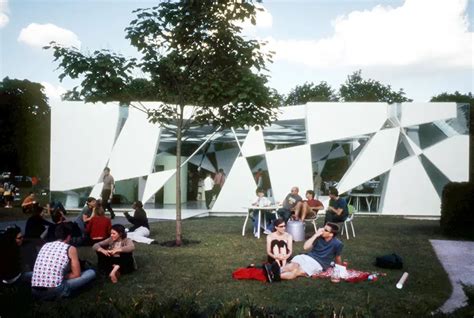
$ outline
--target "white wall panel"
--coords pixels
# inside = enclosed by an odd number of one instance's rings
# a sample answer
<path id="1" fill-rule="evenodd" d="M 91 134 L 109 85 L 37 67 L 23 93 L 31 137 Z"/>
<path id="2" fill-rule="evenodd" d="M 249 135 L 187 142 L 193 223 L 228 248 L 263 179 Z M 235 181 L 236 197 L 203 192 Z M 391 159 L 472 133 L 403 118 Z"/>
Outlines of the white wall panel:
<path id="1" fill-rule="evenodd" d="M 248 157 L 253 156 L 264 154 L 266 150 L 263 135 L 263 129 L 256 130 L 256 129 L 252 127 L 249 131 L 247 136 L 242 146 L 242 152 L 244 157 Z"/>
<path id="2" fill-rule="evenodd" d="M 469 180 L 469 135 L 458 135 L 442 141 L 424 150 L 423 152 L 430 161 L 434 164 L 452 181 L 456 181 L 460 182 Z"/>
<path id="3" fill-rule="evenodd" d="M 418 157 L 411 157 L 401 161 L 392 168 L 389 174 L 387 183 L 384 192 L 382 201 L 379 210 L 384 214 L 422 215 L 440 215 L 440 207 L 441 201 L 429 177 L 425 171 Z"/>
<path id="4" fill-rule="evenodd" d="M 147 179 L 142 199 L 140 200 L 143 202 L 147 202 L 156 192 L 160 190 L 167 181 L 175 174 L 176 170 L 177 169 L 173 169 L 171 170 L 167 170 L 150 174 Z"/>
<path id="5" fill-rule="evenodd" d="M 101 183 L 96 184 L 92 189 L 89 195 L 91 197 L 98 199 L 100 197 L 103 186 L 103 182 L 99 182 Z"/>
<path id="6" fill-rule="evenodd" d="M 369 140 L 348 170 L 339 183 L 338 188 L 339 192 L 343 193 L 389 170 L 393 164 L 398 142 L 400 132 L 400 128 L 392 128 L 379 131 Z"/>
<path id="7" fill-rule="evenodd" d="M 456 103 L 444 102 L 442 103 L 402 103 L 401 110 L 401 125 L 404 127 L 423 124 L 439 120 L 443 120 L 451 118 L 455 118 L 457 115 L 457 110 Z"/>
<path id="8" fill-rule="evenodd" d="M 191 163 L 199 167 L 199 166 L 203 169 L 213 172 L 215 172 L 215 168 L 207 156 L 203 156 L 205 157 L 203 158 L 201 153 L 199 153 L 194 156 L 190 158 L 189 163 Z"/>
<path id="9" fill-rule="evenodd" d="M 307 103 L 307 120 L 306 124 L 307 130 L 307 140 L 311 144 L 326 142 L 364 134 L 372 133 L 381 129 L 387 118 L 387 103 Z"/>
<path id="10" fill-rule="evenodd" d="M 147 175 L 152 172 L 160 134 L 160 129 L 159 125 L 148 122 L 146 114 L 133 108 L 129 108 L 129 115 L 121 132 L 113 148 L 111 156 L 108 165 L 116 181 Z"/>
<path id="11" fill-rule="evenodd" d="M 114 141 L 119 114 L 118 105 L 112 103 L 104 104 L 100 103 L 94 104 L 89 103 L 56 101 L 51 100 L 51 138 L 50 187 L 52 191 L 62 191 L 95 185 L 108 161 Z"/>
<path id="12" fill-rule="evenodd" d="M 267 152 L 266 157 L 268 169 L 274 197 L 276 202 L 282 201 L 289 192 L 293 186 L 298 186 L 300 190 L 300 195 L 304 195 L 305 191 L 313 188 L 312 173 L 311 151 L 309 145 L 304 145 Z"/>
<path id="13" fill-rule="evenodd" d="M 240 157 L 236 159 L 232 168 L 229 172 L 225 183 L 217 199 L 212 207 L 212 212 L 222 212 L 231 213 L 246 212 L 245 207 L 250 205 L 252 201 L 256 196 L 255 191 L 257 187 L 252 173 L 245 157 Z"/>
<path id="14" fill-rule="evenodd" d="M 293 106 L 285 107 L 281 107 L 279 108 L 280 114 L 279 112 L 277 120 L 287 120 L 304 119 L 306 115 L 306 106 L 304 105 L 295 105 Z"/>

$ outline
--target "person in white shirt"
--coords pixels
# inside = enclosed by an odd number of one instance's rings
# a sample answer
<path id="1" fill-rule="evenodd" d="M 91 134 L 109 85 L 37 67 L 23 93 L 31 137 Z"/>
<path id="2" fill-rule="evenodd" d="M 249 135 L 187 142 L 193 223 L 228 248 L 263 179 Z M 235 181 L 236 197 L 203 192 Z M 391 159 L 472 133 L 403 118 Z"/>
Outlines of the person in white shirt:
<path id="1" fill-rule="evenodd" d="M 213 191 L 214 186 L 214 182 L 211 176 L 211 173 L 207 173 L 206 176 L 206 178 L 204 180 L 204 185 L 205 197 L 206 205 L 207 209 L 210 209 L 210 204 L 211 204 L 214 192 Z"/>
<path id="2" fill-rule="evenodd" d="M 265 191 L 261 188 L 257 188 L 256 193 L 257 197 L 252 204 L 252 206 L 259 207 L 266 207 L 271 205 L 271 201 L 265 196 Z M 272 232 L 272 222 L 274 218 L 275 220 L 275 215 L 271 213 L 267 210 L 262 210 L 260 214 L 265 213 L 265 217 L 267 221 L 267 224 L 265 224 L 265 229 L 264 234 L 268 234 Z M 258 217 L 260 209 L 257 208 L 253 210 L 253 218 L 254 236 L 258 238 Z"/>

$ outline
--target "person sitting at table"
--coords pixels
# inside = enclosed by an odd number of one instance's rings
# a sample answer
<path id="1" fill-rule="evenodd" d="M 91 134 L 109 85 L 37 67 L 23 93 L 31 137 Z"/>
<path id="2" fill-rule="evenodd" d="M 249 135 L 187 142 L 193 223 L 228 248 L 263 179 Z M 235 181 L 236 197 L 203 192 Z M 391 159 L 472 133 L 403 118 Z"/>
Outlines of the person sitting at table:
<path id="1" fill-rule="evenodd" d="M 302 200 L 302 204 L 296 206 L 295 210 L 294 219 L 304 221 L 306 217 L 315 218 L 319 210 L 325 209 L 323 205 L 319 200 L 315 199 L 315 192 L 312 190 L 306 190 L 306 200 Z"/>
<path id="2" fill-rule="evenodd" d="M 349 215 L 347 203 L 345 199 L 339 197 L 339 194 L 337 189 L 332 186 L 329 190 L 329 194 L 330 200 L 328 209 L 326 210 L 326 214 L 325 223 L 331 222 L 332 223 L 340 223 L 345 221 Z"/>
<path id="3" fill-rule="evenodd" d="M 302 199 L 300 195 L 298 194 L 299 190 L 299 188 L 295 186 L 291 188 L 291 192 L 286 196 L 282 204 L 282 208 L 278 209 L 277 213 L 279 217 L 283 218 L 285 222 L 287 222 L 291 215 L 295 210 L 296 209 L 298 204 L 301 204 Z"/>
<path id="4" fill-rule="evenodd" d="M 108 274 L 112 282 L 117 284 L 120 274 L 124 274 L 132 272 L 135 268 L 135 262 L 133 256 L 133 252 L 135 248 L 133 241 L 129 238 L 127 238 L 127 233 L 124 226 L 120 224 L 116 224 L 112 226 L 109 238 L 93 245 L 93 250 L 96 251 L 98 259 L 98 268 L 100 272 Z"/>
<path id="5" fill-rule="evenodd" d="M 255 237 L 258 237 L 259 230 L 258 227 L 259 220 L 258 218 L 259 214 L 265 213 L 265 217 L 267 221 L 267 224 L 265 224 L 265 234 L 270 234 L 273 226 L 272 221 L 275 217 L 274 214 L 267 210 L 253 209 L 253 223 L 254 233 Z M 271 201 L 265 196 L 265 191 L 261 188 L 257 188 L 256 191 L 257 198 L 252 202 L 252 206 L 259 207 L 266 207 L 271 205 Z"/>

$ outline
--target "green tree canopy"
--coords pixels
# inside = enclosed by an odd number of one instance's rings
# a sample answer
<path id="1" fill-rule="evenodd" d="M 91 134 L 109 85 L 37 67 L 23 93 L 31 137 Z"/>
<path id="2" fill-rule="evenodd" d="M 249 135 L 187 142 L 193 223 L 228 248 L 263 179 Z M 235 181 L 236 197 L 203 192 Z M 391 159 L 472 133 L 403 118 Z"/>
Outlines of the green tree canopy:
<path id="1" fill-rule="evenodd" d="M 183 134 L 191 124 L 208 125 L 221 128 L 251 126 L 263 126 L 269 124 L 275 116 L 275 96 L 267 86 L 267 76 L 263 73 L 266 63 L 271 61 L 271 54 L 261 53 L 262 42 L 244 38 L 241 34 L 240 21 L 249 20 L 255 24 L 256 8 L 251 0 L 240 3 L 223 1 L 182 1 L 172 2 L 164 1 L 151 8 L 134 10 L 136 17 L 125 30 L 131 45 L 138 50 L 140 58 L 127 58 L 107 50 L 96 51 L 87 55 L 74 48 L 65 48 L 54 43 L 50 46 L 62 72 L 59 77 L 81 78 L 81 84 L 73 89 L 71 96 L 88 101 L 121 101 L 146 112 L 150 121 L 169 127 L 175 131 L 177 140 L 176 150 L 178 169 L 181 164 L 181 144 Z M 176 170 L 177 183 L 177 245 L 181 244 L 181 206 L 180 169 Z M 137 99 L 146 100 L 154 99 L 166 103 L 156 109 L 147 109 L 142 105 L 129 102 Z M 184 118 L 185 105 L 196 105 L 191 118 Z M 139 84 L 133 75 L 138 72 L 145 74 Z"/>
<path id="2" fill-rule="evenodd" d="M 328 102 L 339 101 L 334 91 L 327 82 L 323 81 L 316 85 L 311 82 L 307 82 L 302 85 L 298 85 L 293 89 L 289 93 L 285 100 L 286 105 L 297 105 L 304 104 L 308 102 L 317 102 L 330 101 Z"/>
<path id="3" fill-rule="evenodd" d="M 346 102 L 381 102 L 394 103 L 409 102 L 413 100 L 406 98 L 405 93 L 402 88 L 397 92 L 392 90 L 391 85 L 385 85 L 375 80 L 370 79 L 366 80 L 363 79 L 361 69 L 348 76 L 348 77 L 344 84 L 342 84 L 339 90 L 339 94 L 341 99 Z"/>
<path id="4" fill-rule="evenodd" d="M 50 108 L 48 104 L 48 100 L 43 91 L 43 86 L 38 83 L 31 82 L 27 80 L 10 79 L 6 76 L 0 83 L 0 159 L 0 170 L 5 171 L 10 171 L 17 174 L 42 176 L 40 177 L 45 178 L 49 176 L 50 137 Z"/>

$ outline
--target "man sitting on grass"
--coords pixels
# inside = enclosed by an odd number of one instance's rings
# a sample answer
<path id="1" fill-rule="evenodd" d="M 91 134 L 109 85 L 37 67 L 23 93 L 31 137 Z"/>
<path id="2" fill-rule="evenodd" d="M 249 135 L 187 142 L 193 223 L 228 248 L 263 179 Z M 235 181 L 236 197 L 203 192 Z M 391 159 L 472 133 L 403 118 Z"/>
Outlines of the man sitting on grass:
<path id="1" fill-rule="evenodd" d="M 282 267 L 280 277 L 286 280 L 294 279 L 301 276 L 305 277 L 309 277 L 320 272 L 327 270 L 330 266 L 331 263 L 334 259 L 336 264 L 342 264 L 341 253 L 343 248 L 343 244 L 340 240 L 336 238 L 339 228 L 336 224 L 331 223 L 327 223 L 324 227 L 319 229 L 313 236 L 304 243 L 304 250 L 312 250 L 306 254 L 301 254 L 294 257 L 291 262 Z"/>

